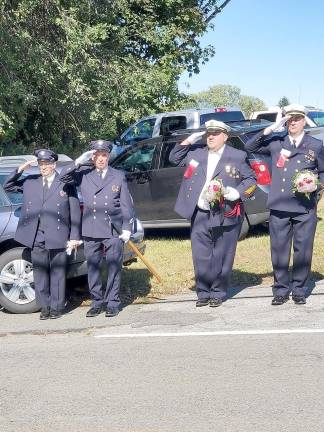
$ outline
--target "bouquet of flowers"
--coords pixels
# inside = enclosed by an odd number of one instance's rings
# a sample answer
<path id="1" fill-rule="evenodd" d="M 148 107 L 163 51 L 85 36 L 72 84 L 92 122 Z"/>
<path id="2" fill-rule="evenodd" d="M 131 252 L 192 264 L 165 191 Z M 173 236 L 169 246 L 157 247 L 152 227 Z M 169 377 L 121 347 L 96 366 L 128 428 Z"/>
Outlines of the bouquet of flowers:
<path id="1" fill-rule="evenodd" d="M 319 183 L 318 175 L 312 171 L 308 170 L 302 170 L 294 175 L 292 179 L 292 183 L 293 187 L 292 189 L 294 193 L 297 192 L 305 194 L 308 199 L 310 199 L 310 194 L 316 190 Z"/>
<path id="2" fill-rule="evenodd" d="M 205 192 L 205 198 L 206 200 L 209 204 L 212 209 L 218 203 L 222 204 L 223 202 L 225 190 L 222 180 L 214 178 L 210 182 Z"/>

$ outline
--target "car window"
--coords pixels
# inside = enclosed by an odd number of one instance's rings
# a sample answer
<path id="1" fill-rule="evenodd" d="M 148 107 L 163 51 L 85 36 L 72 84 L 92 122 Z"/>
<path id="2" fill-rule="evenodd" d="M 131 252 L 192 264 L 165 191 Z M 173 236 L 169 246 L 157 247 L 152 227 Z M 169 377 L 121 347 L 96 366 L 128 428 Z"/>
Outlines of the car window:
<path id="1" fill-rule="evenodd" d="M 155 149 L 157 145 L 156 141 L 153 143 L 146 143 L 134 148 L 130 149 L 121 156 L 113 165 L 114 168 L 120 169 L 128 172 L 141 171 L 147 171 L 151 169 L 153 164 L 153 158 Z"/>
<path id="2" fill-rule="evenodd" d="M 314 112 L 309 112 L 308 115 L 311 119 L 317 126 L 324 126 L 324 111 L 316 111 L 318 112 L 312 111 Z"/>
<path id="3" fill-rule="evenodd" d="M 187 128 L 187 120 L 186 116 L 168 116 L 163 118 L 162 118 L 160 130 L 160 135 L 165 135 L 173 131 Z"/>
<path id="4" fill-rule="evenodd" d="M 6 192 L 7 195 L 9 199 L 12 204 L 22 204 L 23 198 L 22 193 L 18 192 Z M 9 174 L 5 173 L 7 174 L 0 174 L 0 184 L 3 185 Z"/>
<path id="5" fill-rule="evenodd" d="M 232 137 L 228 140 L 227 144 L 236 149 L 243 150 L 245 149 L 244 145 L 240 138 L 238 137 Z"/>
<path id="6" fill-rule="evenodd" d="M 146 119 L 139 122 L 128 130 L 128 132 L 123 136 L 122 140 L 122 144 L 125 145 L 130 145 L 136 142 L 138 142 L 152 137 L 154 127 L 156 120 L 156 118 L 149 118 L 151 119 Z"/>
<path id="7" fill-rule="evenodd" d="M 8 200 L 6 198 L 1 186 L 0 187 L 0 207 L 7 206 L 9 205 Z"/>
<path id="8" fill-rule="evenodd" d="M 200 124 L 201 126 L 205 124 L 205 122 L 209 121 L 210 120 L 216 120 L 226 122 L 238 121 L 242 121 L 245 120 L 243 115 L 241 111 L 219 111 L 221 112 L 216 112 L 205 114 L 201 114 L 200 117 Z"/>

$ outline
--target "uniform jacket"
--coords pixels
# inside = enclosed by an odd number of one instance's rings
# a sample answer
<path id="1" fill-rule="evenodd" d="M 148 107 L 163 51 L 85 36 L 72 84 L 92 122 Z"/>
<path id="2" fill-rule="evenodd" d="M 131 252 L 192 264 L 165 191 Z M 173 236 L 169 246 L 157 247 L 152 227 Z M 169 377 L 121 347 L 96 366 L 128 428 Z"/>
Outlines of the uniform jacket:
<path id="1" fill-rule="evenodd" d="M 41 174 L 29 175 L 24 177 L 16 169 L 8 178 L 3 188 L 7 191 L 23 193 L 23 202 L 15 238 L 19 243 L 32 248 L 34 243 L 41 213 L 44 229 L 46 249 L 64 249 L 68 240 L 79 240 L 81 219 L 80 205 L 75 187 L 68 186 L 61 182 L 57 172 L 46 196 L 43 195 L 43 180 Z"/>
<path id="2" fill-rule="evenodd" d="M 77 167 L 73 162 L 61 172 L 61 180 L 66 183 L 71 184 L 80 185 L 83 202 L 82 231 L 82 235 L 86 237 L 97 238 L 104 238 L 111 237 L 112 233 L 112 224 L 120 232 L 122 229 L 131 231 L 134 219 L 134 211 L 132 198 L 129 192 L 126 180 L 124 173 L 109 166 L 104 179 L 100 178 L 94 166 L 83 166 Z"/>
<path id="3" fill-rule="evenodd" d="M 301 170 L 308 170 L 313 171 L 319 175 L 320 182 L 324 184 L 324 150 L 322 141 L 305 134 L 301 142 L 297 148 L 293 147 L 290 142 L 288 134 L 280 135 L 264 136 L 262 131 L 253 137 L 245 144 L 246 151 L 271 155 L 272 159 L 272 182 L 269 193 L 268 200 L 268 208 L 275 210 L 299 213 L 307 213 L 312 209 L 316 209 L 316 192 L 312 193 L 309 200 L 304 194 L 292 192 L 292 180 L 294 175 Z M 282 149 L 288 149 L 291 153 L 283 168 L 278 168 L 277 163 Z"/>
<path id="4" fill-rule="evenodd" d="M 250 197 L 256 189 L 256 180 L 255 175 L 248 163 L 245 152 L 233 148 L 226 145 L 217 165 L 212 178 L 220 178 L 223 182 L 224 186 L 230 186 L 237 189 L 240 194 L 240 199 L 236 201 L 232 202 L 225 200 L 223 209 L 218 209 L 218 211 L 210 211 L 211 226 L 228 225 L 236 224 L 241 222 L 244 216 L 244 211 L 242 202 Z M 183 178 L 176 203 L 175 210 L 178 214 L 190 220 L 194 214 L 200 194 L 206 181 L 208 154 L 208 147 L 198 148 L 193 149 L 192 146 L 176 144 L 169 156 L 170 162 L 180 166 L 187 166 L 192 159 L 199 163 L 191 178 Z M 226 217 L 226 213 L 232 212 L 236 205 L 240 205 L 240 215 L 230 216 Z"/>

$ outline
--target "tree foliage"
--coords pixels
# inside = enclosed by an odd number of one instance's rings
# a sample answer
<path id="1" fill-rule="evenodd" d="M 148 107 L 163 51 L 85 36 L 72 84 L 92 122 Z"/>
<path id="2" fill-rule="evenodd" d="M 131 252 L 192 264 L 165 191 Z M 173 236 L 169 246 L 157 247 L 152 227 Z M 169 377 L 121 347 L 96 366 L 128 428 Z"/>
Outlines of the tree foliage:
<path id="1" fill-rule="evenodd" d="M 190 95 L 190 100 L 184 102 L 183 105 L 187 107 L 196 106 L 203 108 L 222 106 L 239 106 L 248 118 L 253 111 L 266 110 L 266 105 L 262 100 L 253 96 L 242 95 L 239 87 L 230 85 L 223 85 L 219 85 L 211 86 L 205 91 Z"/>
<path id="2" fill-rule="evenodd" d="M 212 24 L 212 20 L 230 0 L 221 3 L 217 0 L 16 0 L 0 1 L 0 144 L 3 149 L 10 144 L 10 150 L 21 151 L 31 150 L 33 146 L 47 146 L 73 153 L 77 146 L 92 137 L 112 137 L 135 119 L 151 112 L 176 108 L 184 97 L 178 92 L 177 81 L 182 72 L 198 73 L 200 62 L 205 62 L 214 52 L 212 47 L 201 48 L 199 38 Z"/>
<path id="3" fill-rule="evenodd" d="M 290 104 L 289 99 L 285 96 L 284 96 L 279 100 L 278 105 L 281 109 L 282 108 Z"/>

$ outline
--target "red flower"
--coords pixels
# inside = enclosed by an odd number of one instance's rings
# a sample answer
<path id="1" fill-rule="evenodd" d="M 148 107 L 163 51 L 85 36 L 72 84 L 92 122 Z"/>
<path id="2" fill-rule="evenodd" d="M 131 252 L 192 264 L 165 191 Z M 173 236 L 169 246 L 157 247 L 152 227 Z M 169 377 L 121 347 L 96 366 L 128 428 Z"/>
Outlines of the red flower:
<path id="1" fill-rule="evenodd" d="M 220 190 L 219 186 L 214 184 L 213 186 L 213 190 L 214 192 L 218 192 Z"/>

